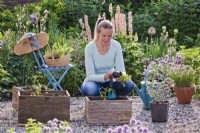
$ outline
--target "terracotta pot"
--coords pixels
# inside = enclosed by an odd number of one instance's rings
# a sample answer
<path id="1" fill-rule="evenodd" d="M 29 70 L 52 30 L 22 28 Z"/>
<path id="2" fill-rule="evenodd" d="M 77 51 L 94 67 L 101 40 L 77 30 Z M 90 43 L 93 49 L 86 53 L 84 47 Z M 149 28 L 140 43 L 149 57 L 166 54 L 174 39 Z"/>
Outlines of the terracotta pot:
<path id="1" fill-rule="evenodd" d="M 152 102 L 150 103 L 151 107 L 151 113 L 152 121 L 155 122 L 166 122 L 168 119 L 169 103 L 168 101 L 163 101 L 165 102 Z"/>
<path id="2" fill-rule="evenodd" d="M 190 87 L 186 88 L 188 87 L 182 88 L 180 88 L 175 86 L 174 88 L 175 94 L 176 92 L 177 103 L 180 104 L 190 104 L 192 99 L 192 96 L 195 90 L 194 91 L 194 87 Z"/>

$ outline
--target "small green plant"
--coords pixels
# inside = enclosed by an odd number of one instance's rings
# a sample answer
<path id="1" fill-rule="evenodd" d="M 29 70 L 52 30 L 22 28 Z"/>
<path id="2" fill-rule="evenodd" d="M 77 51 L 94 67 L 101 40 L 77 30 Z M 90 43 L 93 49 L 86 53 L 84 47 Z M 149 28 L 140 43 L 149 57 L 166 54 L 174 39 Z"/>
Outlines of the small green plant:
<path id="1" fill-rule="evenodd" d="M 115 94 L 115 90 L 110 88 L 102 88 L 100 92 L 100 97 L 104 99 L 102 100 L 107 100 L 108 98 L 109 93 L 110 94 L 112 94 L 110 95 Z"/>
<path id="2" fill-rule="evenodd" d="M 36 122 L 36 120 L 32 118 L 29 118 L 27 123 L 25 124 L 26 132 L 27 133 L 40 133 L 42 130 L 42 123 L 40 122 Z"/>
<path id="3" fill-rule="evenodd" d="M 47 90 L 48 89 L 45 85 L 39 84 L 37 85 L 32 85 L 31 88 L 33 88 L 34 92 L 32 94 L 33 96 L 42 95 L 41 90 Z M 44 92 L 47 93 L 49 92 Z"/>
<path id="4" fill-rule="evenodd" d="M 119 80 L 122 84 L 124 88 L 125 87 L 125 83 L 124 82 L 132 80 L 131 79 L 131 75 L 125 74 L 121 74 L 119 77 L 118 82 Z"/>

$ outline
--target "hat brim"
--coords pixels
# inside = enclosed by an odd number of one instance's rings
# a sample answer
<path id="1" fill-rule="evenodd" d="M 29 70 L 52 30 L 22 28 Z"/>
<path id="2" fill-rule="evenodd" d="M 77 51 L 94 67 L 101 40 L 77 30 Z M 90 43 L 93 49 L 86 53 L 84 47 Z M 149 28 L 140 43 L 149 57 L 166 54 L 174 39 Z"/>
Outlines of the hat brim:
<path id="1" fill-rule="evenodd" d="M 22 37 L 22 39 L 20 39 L 17 43 L 14 48 L 14 53 L 17 55 L 21 55 L 25 54 L 30 53 L 34 50 L 35 50 L 39 49 L 34 47 L 32 50 L 32 47 L 31 47 L 29 38 L 25 37 Z M 38 43 L 40 46 L 40 48 L 42 48 L 48 44 L 49 38 L 48 34 L 44 32 L 43 32 L 36 34 L 30 37 L 36 37 L 38 41 Z"/>

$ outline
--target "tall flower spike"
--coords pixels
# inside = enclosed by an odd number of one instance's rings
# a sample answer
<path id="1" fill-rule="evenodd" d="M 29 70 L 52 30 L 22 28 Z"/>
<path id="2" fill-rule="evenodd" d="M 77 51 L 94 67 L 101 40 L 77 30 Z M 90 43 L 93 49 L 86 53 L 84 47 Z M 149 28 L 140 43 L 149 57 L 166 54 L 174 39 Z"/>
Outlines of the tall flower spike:
<path id="1" fill-rule="evenodd" d="M 112 3 L 110 3 L 109 6 L 109 12 L 112 19 L 113 10 L 112 7 Z"/>
<path id="2" fill-rule="evenodd" d="M 128 15 L 128 30 L 131 41 L 132 39 L 132 31 L 133 33 L 132 26 L 132 12 L 129 12 Z"/>
<path id="3" fill-rule="evenodd" d="M 138 36 L 137 32 L 135 32 L 134 41 L 134 42 L 138 42 Z"/>

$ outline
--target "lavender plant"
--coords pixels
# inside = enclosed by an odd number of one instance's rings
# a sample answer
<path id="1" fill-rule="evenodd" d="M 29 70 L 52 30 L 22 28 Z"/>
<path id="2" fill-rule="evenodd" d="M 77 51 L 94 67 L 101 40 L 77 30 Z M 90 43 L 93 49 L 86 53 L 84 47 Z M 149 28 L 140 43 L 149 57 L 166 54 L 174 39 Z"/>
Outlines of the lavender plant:
<path id="1" fill-rule="evenodd" d="M 114 129 L 110 128 L 107 129 L 106 133 L 154 133 L 151 131 L 149 131 L 149 129 L 142 125 L 142 122 L 133 118 L 129 120 L 131 121 L 130 122 L 129 124 L 125 124 L 122 126 L 118 126 L 115 128 Z"/>

